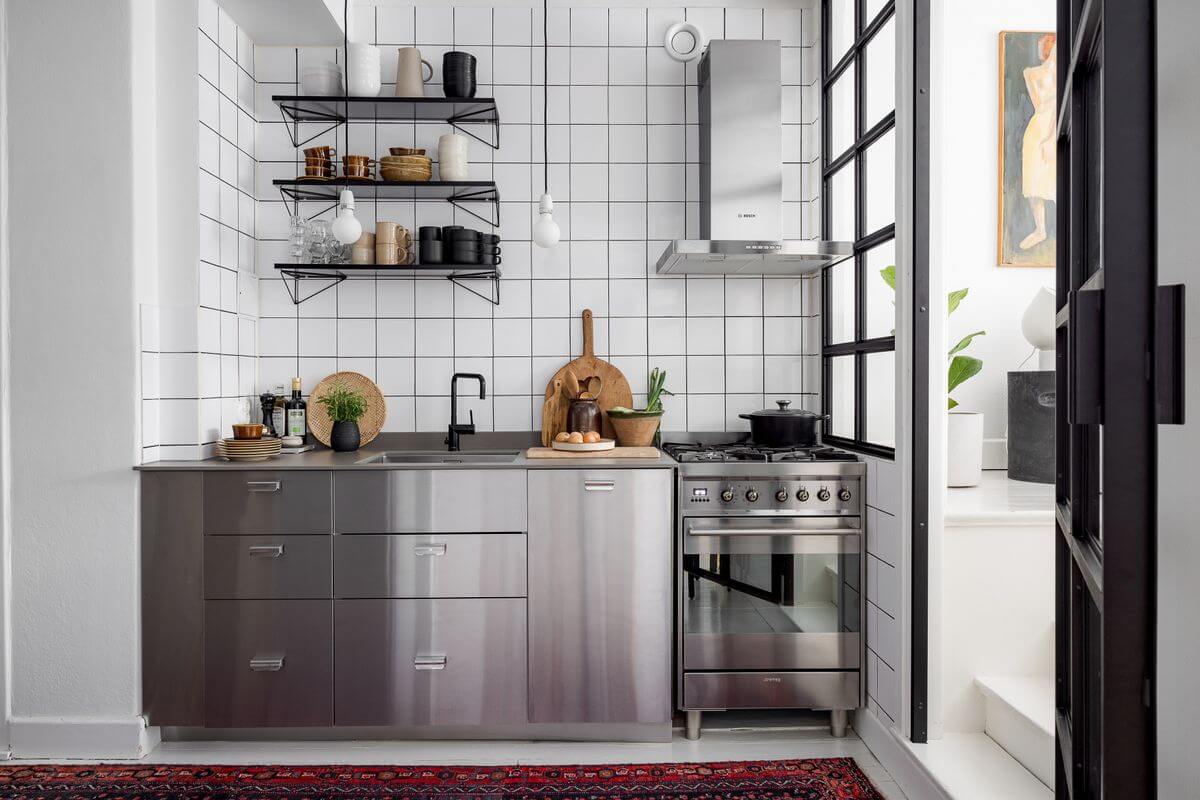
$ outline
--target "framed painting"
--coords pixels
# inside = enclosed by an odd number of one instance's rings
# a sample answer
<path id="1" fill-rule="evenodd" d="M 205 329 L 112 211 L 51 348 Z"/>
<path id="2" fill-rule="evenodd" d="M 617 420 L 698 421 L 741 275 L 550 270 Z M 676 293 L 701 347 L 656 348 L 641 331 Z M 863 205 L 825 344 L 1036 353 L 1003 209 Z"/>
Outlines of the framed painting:
<path id="1" fill-rule="evenodd" d="M 1019 267 L 1054 267 L 1056 252 L 1055 202 L 1056 194 L 1056 98 L 1057 64 L 1056 35 L 1052 32 L 1003 31 L 999 39 L 999 98 L 998 265 Z"/>

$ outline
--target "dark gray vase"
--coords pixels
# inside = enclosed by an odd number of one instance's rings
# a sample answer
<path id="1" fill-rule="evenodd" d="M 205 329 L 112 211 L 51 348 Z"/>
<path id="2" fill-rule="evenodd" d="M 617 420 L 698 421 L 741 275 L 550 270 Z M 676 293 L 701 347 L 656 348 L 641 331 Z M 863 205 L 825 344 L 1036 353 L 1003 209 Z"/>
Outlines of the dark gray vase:
<path id="1" fill-rule="evenodd" d="M 361 441 L 360 430 L 357 421 L 345 421 L 343 422 L 334 422 L 332 428 L 330 442 L 331 449 L 337 452 L 351 452 L 359 449 Z"/>

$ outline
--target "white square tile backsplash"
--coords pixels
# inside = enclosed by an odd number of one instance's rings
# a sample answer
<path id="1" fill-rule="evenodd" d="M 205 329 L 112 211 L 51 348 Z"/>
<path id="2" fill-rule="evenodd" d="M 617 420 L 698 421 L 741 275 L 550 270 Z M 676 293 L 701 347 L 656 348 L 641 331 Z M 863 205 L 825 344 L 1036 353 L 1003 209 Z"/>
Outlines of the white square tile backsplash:
<path id="1" fill-rule="evenodd" d="M 815 69 L 813 21 L 799 11 L 755 8 L 553 8 L 550 17 L 549 173 L 563 240 L 551 252 L 531 247 L 529 230 L 543 186 L 541 10 L 524 8 L 409 7 L 357 5 L 354 31 L 381 44 L 384 81 L 394 80 L 395 47 L 417 45 L 436 70 L 427 92 L 439 92 L 441 53 L 460 48 L 478 56 L 479 95 L 496 97 L 504 123 L 500 151 L 471 142 L 471 176 L 496 180 L 502 199 L 503 275 L 499 307 L 442 280 L 352 279 L 294 307 L 272 265 L 287 258 L 287 211 L 270 180 L 295 174 L 297 156 L 269 96 L 294 91 L 297 63 L 338 56 L 334 49 L 255 47 L 252 66 L 239 64 L 201 32 L 202 61 L 216 66 L 211 86 L 201 71 L 202 252 L 215 256 L 202 271 L 201 298 L 214 299 L 213 314 L 229 313 L 225 287 L 213 270 L 255 269 L 240 252 L 226 259 L 220 242 L 223 228 L 241 231 L 257 250 L 257 315 L 236 336 L 255 338 L 256 393 L 299 373 L 308 389 L 329 371 L 352 368 L 375 377 L 388 398 L 388 430 L 441 430 L 446 424 L 450 375 L 456 370 L 479 371 L 489 378 L 489 399 L 469 401 L 479 429 L 526 430 L 539 428 L 542 393 L 549 376 L 582 346 L 578 313 L 589 307 L 595 315 L 595 348 L 623 369 L 636 391 L 643 389 L 648 368 L 669 369 L 666 429 L 744 429 L 736 413 L 764 405 L 766 391 L 801 396 L 818 388 L 807 384 L 805 320 L 816 312 L 803 303 L 802 282 L 728 277 L 658 278 L 653 267 L 668 239 L 697 234 L 698 148 L 695 71 L 668 57 L 661 45 L 666 26 L 686 18 L 711 37 L 783 39 L 786 85 L 797 87 L 785 102 L 785 188 L 785 225 L 793 235 L 815 236 L 819 185 L 815 160 L 816 108 L 808 108 L 795 65 Z M 400 142 L 433 148 L 445 125 L 352 125 L 350 145 L 334 133 L 315 140 L 375 155 Z M 485 227 L 461 211 L 434 203 L 359 203 L 360 218 L 397 220 L 408 226 L 454 224 Z M 250 220 L 237 198 L 249 187 L 258 198 Z M 229 96 L 214 90 L 224 79 L 235 87 Z M 247 386 L 244 366 L 237 361 L 239 387 Z M 249 125 L 239 105 L 258 121 Z"/>

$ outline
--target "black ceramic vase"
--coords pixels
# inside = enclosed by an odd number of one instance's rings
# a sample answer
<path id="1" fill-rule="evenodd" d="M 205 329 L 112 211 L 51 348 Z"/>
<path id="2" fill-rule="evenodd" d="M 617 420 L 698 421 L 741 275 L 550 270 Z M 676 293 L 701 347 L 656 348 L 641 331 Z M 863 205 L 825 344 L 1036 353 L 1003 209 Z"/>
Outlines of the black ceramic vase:
<path id="1" fill-rule="evenodd" d="M 330 440 L 331 449 L 336 452 L 351 452 L 359 449 L 361 440 L 359 427 L 357 421 L 342 421 L 333 423 Z"/>

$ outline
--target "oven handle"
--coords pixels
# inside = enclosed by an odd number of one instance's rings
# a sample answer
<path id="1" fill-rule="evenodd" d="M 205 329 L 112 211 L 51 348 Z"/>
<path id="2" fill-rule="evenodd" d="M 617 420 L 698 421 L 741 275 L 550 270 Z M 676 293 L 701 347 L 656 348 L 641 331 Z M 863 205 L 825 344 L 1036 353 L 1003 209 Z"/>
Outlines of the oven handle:
<path id="1" fill-rule="evenodd" d="M 850 536 L 863 534 L 863 530 L 859 528 L 840 528 L 832 529 L 800 528 L 698 528 L 693 527 L 686 529 L 689 536 L 740 536 L 744 535 L 769 536 Z"/>

